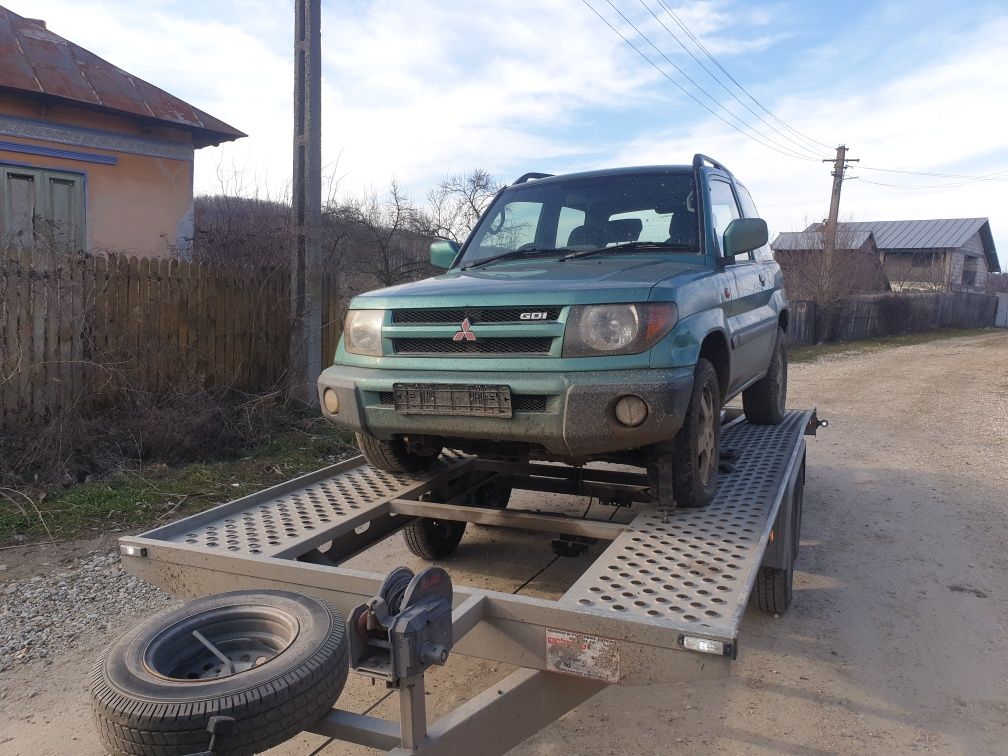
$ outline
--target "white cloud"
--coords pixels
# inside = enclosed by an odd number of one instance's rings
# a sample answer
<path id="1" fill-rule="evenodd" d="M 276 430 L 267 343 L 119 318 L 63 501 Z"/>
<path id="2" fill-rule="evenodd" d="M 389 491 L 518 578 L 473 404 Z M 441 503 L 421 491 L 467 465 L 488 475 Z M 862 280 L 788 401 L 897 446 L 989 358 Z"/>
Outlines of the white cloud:
<path id="1" fill-rule="evenodd" d="M 829 166 L 783 157 L 740 136 L 687 99 L 623 43 L 578 0 L 410 0 L 325 2 L 323 22 L 324 88 L 323 97 L 324 161 L 350 191 L 386 183 L 393 175 L 416 192 L 442 174 L 480 165 L 507 179 L 526 170 L 564 170 L 624 164 L 685 162 L 698 150 L 722 159 L 746 181 L 769 221 L 781 231 L 823 215 L 830 193 Z M 753 6 L 729 0 L 706 0 L 676 9 L 680 16 L 731 71 L 788 123 L 820 140 L 844 139 L 865 165 L 977 174 L 1008 167 L 1004 125 L 1008 112 L 1007 16 L 950 29 L 927 18 L 908 28 L 905 8 L 874 14 L 867 26 L 813 39 L 787 4 Z M 7 0 L 15 12 L 47 19 L 50 28 L 252 135 L 246 140 L 198 153 L 197 189 L 212 192 L 219 186 L 217 171 L 244 170 L 244 182 L 277 192 L 287 187 L 291 161 L 292 25 L 290 2 L 225 0 L 212 4 L 155 0 L 140 4 L 114 0 L 19 0 Z M 997 238 L 1008 250 L 1008 182 L 978 183 L 947 190 L 898 190 L 851 180 L 844 185 L 843 214 L 863 219 L 989 215 Z M 704 76 L 638 3 L 620 1 L 620 8 L 677 62 L 684 61 L 697 78 Z M 941 184 L 944 180 L 853 171 L 867 179 L 900 184 Z M 609 18 L 617 18 L 602 0 L 591 0 Z"/>

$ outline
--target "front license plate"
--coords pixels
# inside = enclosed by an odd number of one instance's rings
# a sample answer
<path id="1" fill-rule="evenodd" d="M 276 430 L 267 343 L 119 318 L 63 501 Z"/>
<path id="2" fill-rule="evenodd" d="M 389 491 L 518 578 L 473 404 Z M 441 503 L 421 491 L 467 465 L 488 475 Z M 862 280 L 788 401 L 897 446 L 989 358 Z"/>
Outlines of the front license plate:
<path id="1" fill-rule="evenodd" d="M 402 414 L 416 414 L 460 416 L 497 417 L 512 418 L 511 392 L 509 386 L 495 385 L 417 384 L 396 383 L 393 387 L 395 410 Z"/>

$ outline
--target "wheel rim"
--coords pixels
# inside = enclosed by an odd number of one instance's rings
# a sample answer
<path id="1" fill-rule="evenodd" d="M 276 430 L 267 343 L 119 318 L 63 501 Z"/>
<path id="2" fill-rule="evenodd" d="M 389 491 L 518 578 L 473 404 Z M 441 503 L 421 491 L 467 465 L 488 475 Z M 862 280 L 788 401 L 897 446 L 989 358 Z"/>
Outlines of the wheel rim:
<path id="1" fill-rule="evenodd" d="M 716 418 L 714 397 L 712 387 L 708 384 L 703 387 L 700 397 L 698 419 L 698 465 L 701 481 L 705 487 L 711 480 L 717 465 L 716 434 Z"/>
<path id="2" fill-rule="evenodd" d="M 250 605 L 215 609 L 185 619 L 163 630 L 150 644 L 144 654 L 143 661 L 148 670 L 159 677 L 180 682 L 196 682 L 226 678 L 244 673 L 267 664 L 288 649 L 297 637 L 299 626 L 297 619 L 289 613 L 270 606 Z"/>

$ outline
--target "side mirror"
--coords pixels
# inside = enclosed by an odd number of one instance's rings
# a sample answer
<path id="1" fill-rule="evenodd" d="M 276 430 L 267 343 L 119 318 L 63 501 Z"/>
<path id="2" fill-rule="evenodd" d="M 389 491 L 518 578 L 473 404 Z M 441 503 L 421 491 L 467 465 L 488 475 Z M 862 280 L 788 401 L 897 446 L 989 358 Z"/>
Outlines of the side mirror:
<path id="1" fill-rule="evenodd" d="M 759 218 L 739 218 L 731 221 L 723 235 L 723 249 L 725 259 L 749 252 L 765 245 L 768 241 L 768 228 L 766 222 Z"/>
<path id="2" fill-rule="evenodd" d="M 459 251 L 458 245 L 452 241 L 438 241 L 431 244 L 430 249 L 430 261 L 433 266 L 444 269 L 450 268 L 455 259 L 458 255 Z"/>

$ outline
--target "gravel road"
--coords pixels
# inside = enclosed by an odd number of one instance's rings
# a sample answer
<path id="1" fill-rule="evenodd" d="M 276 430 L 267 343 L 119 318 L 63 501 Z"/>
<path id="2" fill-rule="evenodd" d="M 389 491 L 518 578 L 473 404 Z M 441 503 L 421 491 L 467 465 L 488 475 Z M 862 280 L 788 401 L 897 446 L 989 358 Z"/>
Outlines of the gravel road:
<path id="1" fill-rule="evenodd" d="M 742 651 L 731 679 L 700 684 L 609 688 L 516 749 L 516 754 L 831 753 L 1008 753 L 1008 520 L 1005 516 L 1008 463 L 1008 333 L 986 333 L 823 359 L 791 369 L 791 405 L 819 407 L 831 427 L 810 443 L 802 544 L 793 609 L 780 620 L 749 611 L 742 625 Z M 88 671 L 97 652 L 124 628 L 170 602 L 166 596 L 121 572 L 106 540 L 104 549 L 83 555 L 93 544 L 0 551 L 0 754 L 102 754 L 91 728 L 86 692 Z M 551 560 L 549 545 L 513 533 L 475 528 L 448 566 L 459 583 L 515 590 Z M 458 657 L 429 676 L 429 708 L 435 717 L 507 675 L 508 668 Z M 383 692 L 352 676 L 340 705 L 389 718 L 396 714 Z M 562 593 L 585 563 L 564 558 L 521 591 L 550 597 Z M 277 756 L 359 753 L 366 751 L 304 735 L 271 752 Z M 355 566 L 382 571 L 395 562 L 417 565 L 394 538 Z"/>

